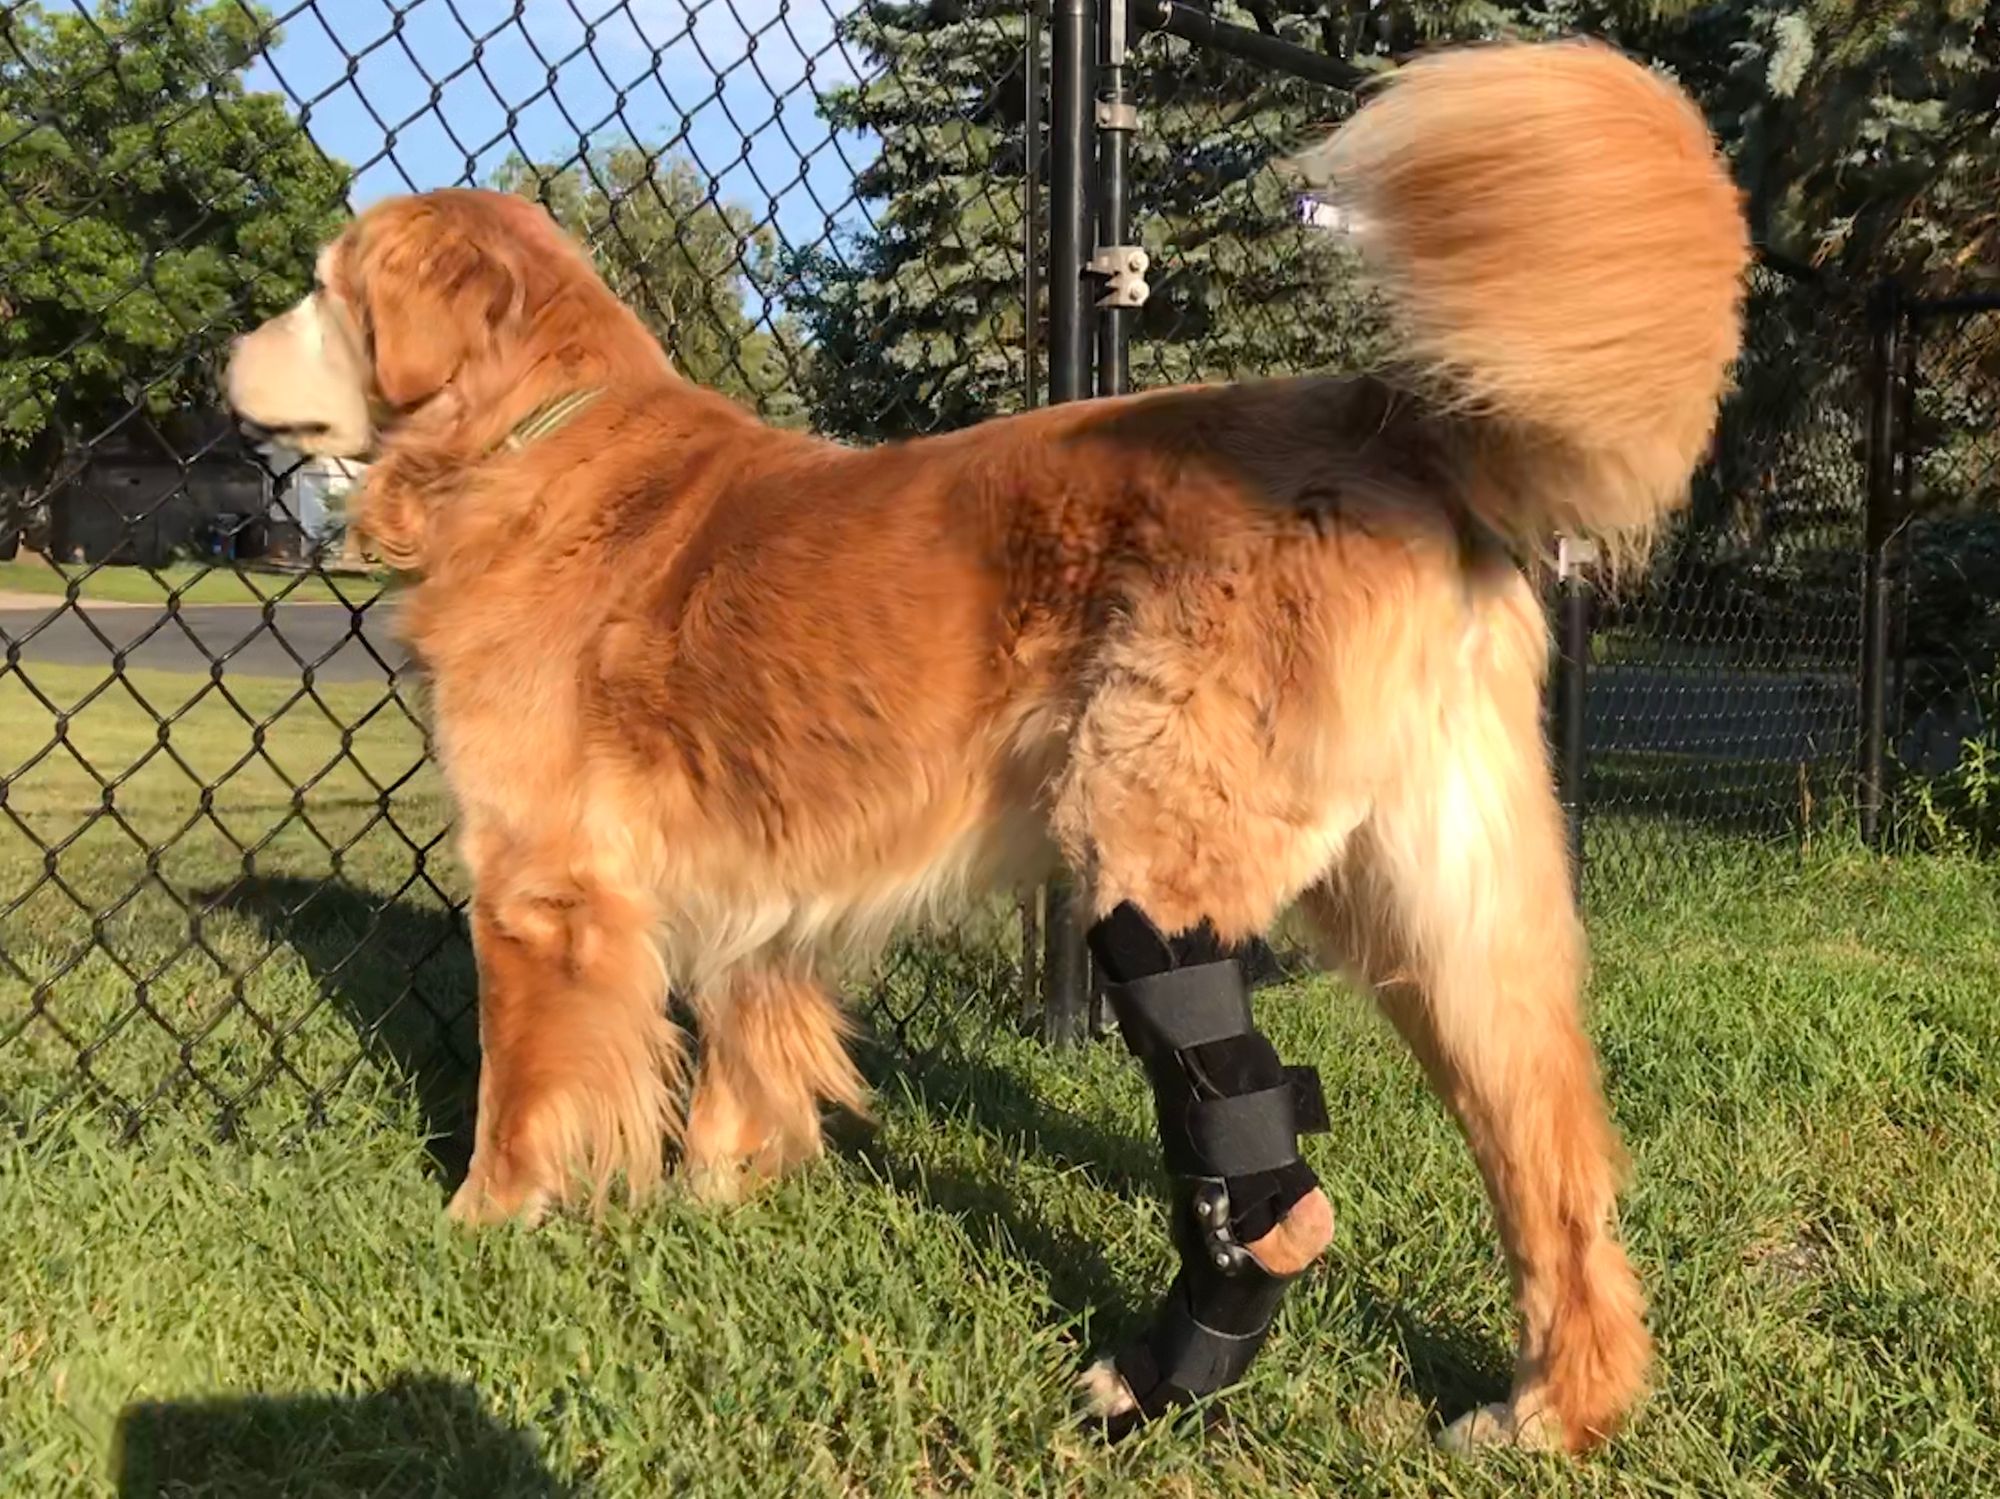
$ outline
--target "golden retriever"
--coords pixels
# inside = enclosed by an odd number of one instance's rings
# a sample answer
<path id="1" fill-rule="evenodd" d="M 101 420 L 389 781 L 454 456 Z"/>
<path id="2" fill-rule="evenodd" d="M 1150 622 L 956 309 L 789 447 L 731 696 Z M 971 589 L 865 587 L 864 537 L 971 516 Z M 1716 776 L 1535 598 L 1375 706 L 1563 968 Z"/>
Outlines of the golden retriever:
<path id="1" fill-rule="evenodd" d="M 1610 1228 L 1619 1153 L 1578 1013 L 1582 944 L 1540 715 L 1548 643 L 1531 572 L 1554 535 L 1574 532 L 1636 554 L 1703 454 L 1738 345 L 1747 239 L 1739 198 L 1694 107 L 1674 86 L 1599 45 L 1566 43 L 1450 50 L 1412 63 L 1297 169 L 1338 196 L 1402 320 L 1407 360 L 1375 375 L 1180 389 L 1030 412 L 957 433 L 861 451 L 771 427 L 685 378 L 541 208 L 515 196 L 447 190 L 376 205 L 325 250 L 311 296 L 240 342 L 226 380 L 237 413 L 308 451 L 372 459 L 360 522 L 385 558 L 418 575 L 401 619 L 430 677 L 438 752 L 460 813 L 481 992 L 477 1149 L 451 1212 L 472 1221 L 531 1215 L 577 1194 L 652 1187 L 673 1144 L 692 1182 L 719 1191 L 815 1155 L 824 1104 L 863 1105 L 841 1007 L 822 984 L 831 957 L 971 893 L 1074 870 L 1085 920 L 1130 901 L 1167 933 L 1209 923 L 1225 942 L 1245 941 L 1296 901 L 1385 1009 L 1462 1125 L 1494 1204 L 1521 1322 L 1512 1402 L 1465 1417 L 1459 1435 L 1588 1444 L 1610 1431 L 1641 1389 L 1650 1353 L 1640 1289 Z M 1331 1219 L 1315 1190 L 1262 1249 L 1298 1269 L 1325 1247 Z M 669 982 L 691 995 L 704 1044 L 685 1108 L 685 1040 L 664 1011 Z"/>

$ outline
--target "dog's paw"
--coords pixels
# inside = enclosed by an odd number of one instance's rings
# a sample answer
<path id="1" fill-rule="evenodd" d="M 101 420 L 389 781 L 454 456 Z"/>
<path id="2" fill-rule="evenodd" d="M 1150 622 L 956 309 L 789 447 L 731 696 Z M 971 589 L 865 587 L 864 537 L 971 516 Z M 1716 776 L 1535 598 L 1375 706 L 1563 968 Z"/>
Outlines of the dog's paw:
<path id="1" fill-rule="evenodd" d="M 551 1206 L 551 1194 L 539 1188 L 508 1188 L 497 1183 L 476 1164 L 449 1202 L 446 1212 L 449 1219 L 467 1226 L 483 1226 L 512 1221 L 529 1228 L 539 1225 Z"/>
<path id="2" fill-rule="evenodd" d="M 1080 1374 L 1076 1382 L 1078 1394 L 1087 1420 L 1111 1422 L 1128 1416 L 1137 1409 L 1137 1402 L 1127 1382 L 1117 1370 L 1111 1358 L 1100 1359 Z"/>
<path id="3" fill-rule="evenodd" d="M 1480 1448 L 1505 1447 L 1537 1451 L 1561 1450 L 1565 1445 L 1560 1419 L 1551 1411 L 1540 1409 L 1521 1414 L 1515 1405 L 1502 1403 L 1479 1407 L 1461 1416 L 1442 1431 L 1437 1440 L 1441 1449 L 1456 1453 L 1468 1453 Z"/>
<path id="4" fill-rule="evenodd" d="M 684 1161 L 674 1178 L 681 1192 L 691 1200 L 704 1206 L 727 1207 L 742 1203 L 761 1183 L 761 1178 L 746 1162 L 739 1160 Z"/>

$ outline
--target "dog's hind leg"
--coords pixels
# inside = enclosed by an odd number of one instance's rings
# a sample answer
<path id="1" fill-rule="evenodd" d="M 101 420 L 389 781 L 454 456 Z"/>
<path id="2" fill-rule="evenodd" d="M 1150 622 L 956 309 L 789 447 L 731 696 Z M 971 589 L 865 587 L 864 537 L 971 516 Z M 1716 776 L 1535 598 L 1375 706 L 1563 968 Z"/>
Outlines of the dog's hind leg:
<path id="1" fill-rule="evenodd" d="M 1088 889 L 1089 938 L 1127 1043 L 1147 1067 L 1170 1186 L 1170 1220 L 1181 1268 L 1143 1336 L 1086 1375 L 1087 1398 L 1115 1435 L 1233 1385 L 1251 1366 L 1287 1286 L 1323 1252 L 1332 1237 L 1331 1208 L 1298 1150 L 1298 1135 L 1325 1126 L 1314 1075 L 1285 1065 L 1255 1027 L 1238 949 L 1268 928 L 1288 898 L 1325 868 L 1352 818 L 1328 812 L 1310 790 L 1274 770 L 1266 707 L 1277 695 L 1252 673 L 1214 670 L 1215 640 L 1188 635 L 1258 630 L 1259 618 L 1219 590 L 1211 600 L 1179 596 L 1192 617 L 1161 621 L 1173 627 L 1114 646 L 1107 677 L 1081 721 L 1055 807 L 1057 836 Z"/>
<path id="2" fill-rule="evenodd" d="M 710 1199 L 729 1200 L 747 1186 L 817 1157 L 822 1151 L 821 1109 L 828 1103 L 862 1114 L 866 1108 L 866 1087 L 848 1052 L 852 1027 L 838 1000 L 810 975 L 773 969 L 750 969 L 726 979 L 717 992 L 695 997 L 702 1052 L 684 1142 L 682 1169 L 691 1191 Z"/>
<path id="3" fill-rule="evenodd" d="M 1282 1065 L 1272 1044 L 1255 1029 L 1241 961 L 1207 921 L 1165 932 L 1135 903 L 1125 900 L 1096 921 L 1088 934 L 1123 1034 L 1151 1078 L 1165 1163 L 1172 1178 L 1169 1220 L 1182 1264 L 1145 1335 L 1087 1376 L 1086 1387 L 1096 1413 L 1106 1419 L 1113 1435 L 1230 1386 L 1242 1377 L 1259 1351 L 1287 1286 L 1319 1256 L 1331 1238 L 1331 1208 L 1298 1149 L 1298 1134 L 1327 1127 L 1316 1073 Z"/>
<path id="4" fill-rule="evenodd" d="M 1463 1128 L 1489 1192 L 1510 1266 L 1520 1325 L 1512 1399 L 1465 1416 L 1446 1433 L 1447 1445 L 1499 1442 L 1583 1448 L 1607 1435 L 1642 1388 L 1650 1352 L 1641 1290 L 1611 1228 L 1620 1151 L 1600 1093 L 1595 1057 L 1578 1020 L 1583 951 L 1558 803 L 1551 787 L 1529 673 L 1488 693 L 1468 693 L 1444 731 L 1407 756 L 1404 773 L 1353 839 L 1333 878 L 1303 902 L 1332 950 L 1369 984 Z"/>

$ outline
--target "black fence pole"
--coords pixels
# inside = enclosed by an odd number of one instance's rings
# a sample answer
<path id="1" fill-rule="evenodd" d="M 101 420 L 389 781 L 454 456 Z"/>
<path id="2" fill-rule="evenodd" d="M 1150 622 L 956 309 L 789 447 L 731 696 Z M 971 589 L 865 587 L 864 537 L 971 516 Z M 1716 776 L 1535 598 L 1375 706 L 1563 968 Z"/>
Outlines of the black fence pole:
<path id="1" fill-rule="evenodd" d="M 1046 0 L 1027 0 L 1023 54 L 1023 119 L 1024 147 L 1022 304 L 1023 308 L 1023 406 L 1030 409 L 1041 403 L 1041 370 L 1038 337 L 1041 302 L 1041 175 L 1046 139 L 1041 27 Z M 1021 897 L 1019 908 L 1020 971 L 1019 1020 L 1025 1030 L 1045 1005 L 1046 973 L 1046 891 L 1030 890 Z"/>
<path id="2" fill-rule="evenodd" d="M 1869 305 L 1867 483 L 1864 528 L 1864 580 L 1860 678 L 1860 733 L 1857 798 L 1860 833 L 1865 845 L 1878 847 L 1882 838 L 1886 791 L 1887 688 L 1891 613 L 1891 576 L 1888 554 L 1892 534 L 1896 475 L 1897 347 L 1903 313 L 1894 283 L 1878 285 Z"/>
<path id="3" fill-rule="evenodd" d="M 1097 0 L 1054 0 L 1051 18 L 1051 73 L 1049 217 L 1050 234 L 1049 313 L 1050 402 L 1083 399 L 1092 395 L 1093 323 L 1090 313 L 1088 268 L 1093 236 L 1094 130 L 1092 76 L 1096 60 L 1094 38 Z"/>
<path id="4" fill-rule="evenodd" d="M 1205 49 L 1224 53 L 1288 75 L 1348 91 L 1355 91 L 1376 75 L 1336 57 L 1287 41 L 1277 36 L 1217 20 L 1206 6 L 1180 3 L 1176 0 L 1130 0 L 1130 14 L 1133 26 L 1146 31 L 1162 31 Z"/>
<path id="5" fill-rule="evenodd" d="M 1586 709 L 1591 617 L 1591 588 L 1583 569 L 1595 554 L 1589 543 L 1562 537 L 1558 550 L 1557 669 L 1554 685 L 1554 711 L 1559 791 L 1564 809 L 1572 869 L 1580 890 L 1584 861 L 1584 829 L 1587 763 Z"/>
<path id="6" fill-rule="evenodd" d="M 1101 396 L 1123 395 L 1130 390 L 1129 349 L 1132 318 L 1147 296 L 1145 256 L 1127 242 L 1130 237 L 1129 175 L 1130 141 L 1138 126 L 1137 110 L 1127 90 L 1128 0 L 1097 0 L 1098 73 L 1093 118 L 1096 155 L 1094 236 L 1087 264 L 1089 293 L 1095 300 L 1095 392 Z M 1086 996 L 1084 1034 L 1098 1035 L 1108 1028 L 1099 973 L 1086 956 L 1081 978 Z"/>
<path id="7" fill-rule="evenodd" d="M 1023 53 L 1024 135 L 1023 272 L 1023 397 L 1025 407 L 1034 408 L 1041 401 L 1041 367 L 1037 345 L 1041 298 L 1040 278 L 1041 236 L 1041 169 L 1046 140 L 1044 124 L 1044 86 L 1041 55 L 1041 27 L 1045 0 L 1028 0 Z"/>
<path id="8" fill-rule="evenodd" d="M 1097 0 L 1054 0 L 1051 16 L 1049 233 L 1049 402 L 1087 399 L 1092 393 L 1094 337 L 1088 266 L 1093 242 L 1095 143 L 1092 77 L 1096 61 L 1095 28 Z M 1046 890 L 1042 984 L 1044 1039 L 1055 1045 L 1075 1043 L 1086 1033 L 1089 983 L 1087 953 L 1068 882 L 1058 881 Z"/>
<path id="9" fill-rule="evenodd" d="M 1929 305 L 1907 299 L 1901 300 L 1902 326 L 1899 338 L 1894 438 L 1897 455 L 1891 530 L 1898 537 L 1912 512 L 1913 460 L 1908 449 L 1916 424 L 1920 384 L 1920 360 L 1927 327 L 1925 315 Z M 1888 559 L 1892 579 L 1885 595 L 1889 600 L 1886 731 L 1890 747 L 1899 744 L 1908 725 L 1908 627 L 1911 598 L 1911 571 L 1900 551 Z M 1894 823 L 1894 777 L 1885 789 L 1885 814 Z"/>
<path id="10" fill-rule="evenodd" d="M 1131 136 L 1137 130 L 1137 111 L 1126 90 L 1128 0 L 1100 0 L 1099 33 L 1101 56 L 1099 88 L 1093 117 L 1098 133 L 1097 247 L 1090 264 L 1094 274 L 1103 279 L 1098 325 L 1097 390 L 1100 395 L 1121 395 L 1130 389 L 1129 360 L 1130 325 L 1136 309 L 1145 299 L 1144 258 L 1128 243 L 1130 224 L 1128 168 Z"/>

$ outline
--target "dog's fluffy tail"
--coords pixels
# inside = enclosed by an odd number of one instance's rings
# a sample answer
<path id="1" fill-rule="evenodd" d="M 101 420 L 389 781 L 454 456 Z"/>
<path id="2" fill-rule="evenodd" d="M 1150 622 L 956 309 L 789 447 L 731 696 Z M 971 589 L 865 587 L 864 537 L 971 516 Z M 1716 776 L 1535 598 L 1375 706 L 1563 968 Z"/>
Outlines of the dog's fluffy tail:
<path id="1" fill-rule="evenodd" d="M 1677 86 L 1600 44 L 1501 44 L 1438 52 L 1405 65 L 1337 134 L 1293 163 L 1309 183 L 1332 190 L 1397 312 L 1412 355 L 1452 405 L 1474 413 L 1486 478 L 1472 501 L 1505 531 L 1538 542 L 1554 531 L 1597 536 L 1617 551 L 1641 551 L 1656 522 L 1680 503 L 1708 442 L 1740 338 L 1742 286 L 1750 249 L 1740 197 L 1695 106 Z"/>

